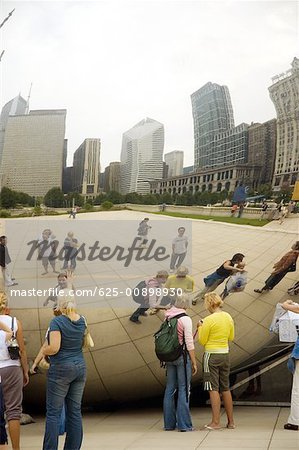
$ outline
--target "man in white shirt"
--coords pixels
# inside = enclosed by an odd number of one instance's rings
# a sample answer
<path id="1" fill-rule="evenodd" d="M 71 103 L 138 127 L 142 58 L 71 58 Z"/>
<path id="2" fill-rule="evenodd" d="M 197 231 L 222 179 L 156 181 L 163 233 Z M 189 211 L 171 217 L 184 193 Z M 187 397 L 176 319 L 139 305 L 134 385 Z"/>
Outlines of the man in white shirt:
<path id="1" fill-rule="evenodd" d="M 172 252 L 170 264 L 170 272 L 174 272 L 175 268 L 179 268 L 182 264 L 185 258 L 187 252 L 188 242 L 188 237 L 184 235 L 185 231 L 185 227 L 179 227 L 178 230 L 178 236 L 173 239 L 172 244 Z"/>

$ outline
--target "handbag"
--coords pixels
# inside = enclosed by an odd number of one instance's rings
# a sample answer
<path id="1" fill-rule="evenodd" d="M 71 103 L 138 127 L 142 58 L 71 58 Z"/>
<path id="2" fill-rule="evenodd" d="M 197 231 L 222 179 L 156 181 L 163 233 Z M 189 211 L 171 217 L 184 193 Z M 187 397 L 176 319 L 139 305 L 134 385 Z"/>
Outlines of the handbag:
<path id="1" fill-rule="evenodd" d="M 83 343 L 82 348 L 86 349 L 93 348 L 94 346 L 94 342 L 90 333 L 88 329 L 87 322 L 84 316 L 82 316 L 84 320 L 86 328 L 85 329 L 83 340 Z"/>
<path id="2" fill-rule="evenodd" d="M 295 272 L 296 270 L 296 262 L 293 262 L 288 268 L 287 272 Z"/>
<path id="3" fill-rule="evenodd" d="M 20 357 L 20 350 L 19 345 L 16 338 L 14 331 L 14 317 L 12 317 L 12 324 L 11 326 L 12 336 L 7 342 L 7 348 L 9 355 L 12 360 L 18 360 Z"/>

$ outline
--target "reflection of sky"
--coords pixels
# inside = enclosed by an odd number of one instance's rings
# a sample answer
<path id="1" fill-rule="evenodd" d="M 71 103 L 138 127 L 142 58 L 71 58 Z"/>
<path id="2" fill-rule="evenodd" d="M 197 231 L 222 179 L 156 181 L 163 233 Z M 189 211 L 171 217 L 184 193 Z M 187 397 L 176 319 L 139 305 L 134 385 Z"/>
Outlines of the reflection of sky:
<path id="1" fill-rule="evenodd" d="M 7 227 L 8 247 L 12 261 L 11 268 L 19 284 L 14 288 L 28 290 L 33 288 L 42 290 L 53 288 L 56 284 L 56 275 L 52 273 L 52 266 L 48 267 L 49 273 L 44 276 L 40 274 L 44 272 L 41 260 L 37 260 L 37 249 L 31 259 L 27 260 L 28 255 L 32 247 L 28 243 L 40 237 L 43 230 L 47 228 L 51 229 L 58 242 L 57 253 L 63 256 L 63 248 L 64 240 L 68 232 L 72 231 L 80 246 L 85 248 L 86 258 L 82 260 L 82 251 L 78 256 L 74 282 L 75 288 L 82 290 L 86 289 L 103 288 L 104 292 L 124 306 L 124 300 L 132 302 L 125 288 L 134 288 L 140 281 L 153 276 L 160 270 L 169 270 L 172 241 L 177 235 L 177 229 L 183 225 L 186 229 L 185 235 L 189 238 L 188 252 L 184 262 L 191 274 L 191 221 L 162 220 L 149 222 L 152 227 L 148 233 L 148 238 L 147 248 L 143 249 L 129 250 L 137 234 L 138 222 L 126 220 L 118 221 L 102 221 L 82 220 L 60 221 L 54 220 L 42 221 L 15 220 L 11 219 Z M 96 241 L 98 241 L 98 248 L 109 247 L 113 253 L 117 245 L 120 247 L 114 257 L 106 261 L 96 259 L 92 261 L 87 258 Z M 20 307 L 41 305 L 46 297 L 40 296 L 33 296 L 20 299 Z M 158 262 L 153 256 L 159 247 L 166 250 L 160 254 Z M 63 265 L 63 259 L 56 261 L 56 270 L 60 271 Z M 132 259 L 126 267 L 125 260 L 118 260 L 117 255 Z M 82 292 L 78 300 L 79 304 L 87 301 Z M 110 288 L 116 288 L 118 292 L 117 298 L 113 297 Z M 107 300 L 106 295 L 100 295 L 101 300 Z M 100 250 L 96 250 L 94 255 L 98 255 Z M 168 257 L 164 261 L 164 255 Z"/>

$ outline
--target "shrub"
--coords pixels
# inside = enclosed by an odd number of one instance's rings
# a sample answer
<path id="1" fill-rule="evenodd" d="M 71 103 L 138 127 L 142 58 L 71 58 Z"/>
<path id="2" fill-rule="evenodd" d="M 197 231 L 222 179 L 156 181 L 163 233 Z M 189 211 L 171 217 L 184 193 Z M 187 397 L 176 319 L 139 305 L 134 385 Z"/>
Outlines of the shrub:
<path id="1" fill-rule="evenodd" d="M 114 206 L 112 202 L 108 201 L 104 201 L 101 205 L 102 209 L 107 210 L 111 209 Z"/>
<path id="2" fill-rule="evenodd" d="M 11 213 L 9 211 L 5 210 L 0 210 L 0 217 L 3 218 L 7 218 L 11 217 Z"/>

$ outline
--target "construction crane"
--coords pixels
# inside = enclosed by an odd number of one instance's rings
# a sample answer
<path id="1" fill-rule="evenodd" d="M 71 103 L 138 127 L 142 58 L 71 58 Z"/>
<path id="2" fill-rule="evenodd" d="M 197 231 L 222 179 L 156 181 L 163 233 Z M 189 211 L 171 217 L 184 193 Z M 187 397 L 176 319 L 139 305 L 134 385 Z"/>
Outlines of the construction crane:
<path id="1" fill-rule="evenodd" d="M 14 8 L 5 18 L 0 25 L 0 30 L 3 26 L 9 19 L 12 15 L 15 10 Z M 1 54 L 0 55 L 0 63 L 4 54 L 5 50 L 2 50 Z"/>

